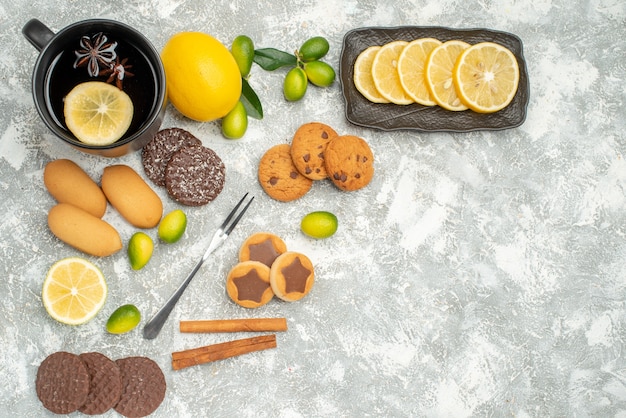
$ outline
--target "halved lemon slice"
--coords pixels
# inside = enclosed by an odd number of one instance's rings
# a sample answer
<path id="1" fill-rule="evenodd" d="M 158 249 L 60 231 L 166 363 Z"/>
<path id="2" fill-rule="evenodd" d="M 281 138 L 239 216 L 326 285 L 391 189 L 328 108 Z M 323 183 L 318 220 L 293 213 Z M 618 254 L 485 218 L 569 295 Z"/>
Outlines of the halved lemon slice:
<path id="1" fill-rule="evenodd" d="M 374 103 L 389 103 L 389 100 L 385 99 L 378 91 L 374 83 L 372 75 L 372 63 L 381 46 L 371 46 L 362 51 L 355 59 L 353 80 L 356 88 L 365 98 Z"/>
<path id="2" fill-rule="evenodd" d="M 99 81 L 89 81 L 77 85 L 69 92 L 64 101 L 64 116 L 67 127 L 80 141 L 90 145 L 102 146 L 111 144 L 120 139 L 126 132 L 130 126 L 133 115 L 133 102 L 127 94 L 115 86 Z"/>
<path id="3" fill-rule="evenodd" d="M 401 105 L 406 105 L 415 102 L 404 90 L 401 83 L 397 69 L 398 60 L 402 51 L 409 42 L 403 41 L 393 41 L 382 46 L 374 58 L 372 65 L 372 77 L 377 90 L 384 98 L 393 103 Z"/>
<path id="4" fill-rule="evenodd" d="M 510 50 L 499 44 L 491 42 L 483 42 L 474 45 L 462 52 L 457 61 L 453 76 L 459 97 L 465 105 L 476 112 L 485 113 L 497 112 L 510 104 L 516 94 L 519 82 L 519 68 L 516 58 Z"/>
<path id="5" fill-rule="evenodd" d="M 458 56 L 466 49 L 470 47 L 470 44 L 459 40 L 450 40 L 433 49 L 426 62 L 425 72 L 426 82 L 428 88 L 435 102 L 440 106 L 448 110 L 455 111 L 461 111 L 469 109 L 457 95 L 453 78 L 453 73 Z"/>
<path id="6" fill-rule="evenodd" d="M 50 268 L 44 281 L 42 292 L 42 300 L 45 308 L 51 317 L 64 324 L 75 325 L 86 323 L 98 313 L 104 304 L 107 297 L 107 285 L 104 277 L 100 269 L 88 260 L 78 257 L 70 257 L 59 260 Z"/>
<path id="7" fill-rule="evenodd" d="M 424 71 L 426 61 L 433 49 L 442 44 L 442 42 L 433 38 L 421 38 L 410 42 L 403 50 L 398 61 L 398 71 L 401 84 L 407 94 L 417 103 L 427 106 L 433 106 L 437 104 L 432 97 L 426 84 Z"/>

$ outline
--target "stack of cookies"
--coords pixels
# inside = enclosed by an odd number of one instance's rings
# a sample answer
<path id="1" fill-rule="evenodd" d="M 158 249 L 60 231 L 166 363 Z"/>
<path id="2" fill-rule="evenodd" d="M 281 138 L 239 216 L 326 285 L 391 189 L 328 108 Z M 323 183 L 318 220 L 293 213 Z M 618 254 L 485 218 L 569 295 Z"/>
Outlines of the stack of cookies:
<path id="1" fill-rule="evenodd" d="M 239 253 L 239 261 L 230 271 L 227 276 L 226 287 L 228 294 L 233 301 L 241 306 L 249 308 L 255 308 L 265 305 L 275 296 L 285 301 L 296 301 L 301 299 L 309 293 L 314 283 L 315 276 L 313 265 L 309 258 L 303 254 L 293 251 L 287 251 L 287 246 L 281 238 L 274 234 L 263 232 L 259 232 L 248 237 L 241 246 Z"/>
<path id="2" fill-rule="evenodd" d="M 372 179 L 374 172 L 374 159 L 372 151 L 366 141 L 359 137 L 351 135 L 340 135 L 328 125 L 318 122 L 311 122 L 301 126 L 294 135 L 291 144 L 281 144 L 271 147 L 261 158 L 258 171 L 258 179 L 265 192 L 274 199 L 285 202 L 295 200 L 305 195 L 311 188 L 314 181 L 328 179 L 341 190 L 352 191 L 365 187 Z"/>
<path id="3" fill-rule="evenodd" d="M 78 355 L 60 350 L 48 356 L 39 367 L 36 379 L 36 392 L 44 407 L 52 412 L 59 414 L 68 414 L 77 411 L 90 415 L 103 414 L 112 408 L 123 416 L 130 417 L 141 417 L 149 415 L 157 409 L 164 399 L 166 390 L 166 383 L 164 375 L 157 363 L 147 357 L 128 357 L 113 361 L 101 353 L 93 352 Z"/>
<path id="4" fill-rule="evenodd" d="M 178 128 L 170 128 L 159 131 L 154 137 L 142 150 L 142 163 L 146 174 L 155 184 L 166 188 L 169 195 L 179 203 L 190 206 L 200 206 L 210 202 L 216 198 L 223 189 L 225 181 L 225 165 L 218 155 L 211 149 L 202 145 L 201 141 L 188 131 Z"/>

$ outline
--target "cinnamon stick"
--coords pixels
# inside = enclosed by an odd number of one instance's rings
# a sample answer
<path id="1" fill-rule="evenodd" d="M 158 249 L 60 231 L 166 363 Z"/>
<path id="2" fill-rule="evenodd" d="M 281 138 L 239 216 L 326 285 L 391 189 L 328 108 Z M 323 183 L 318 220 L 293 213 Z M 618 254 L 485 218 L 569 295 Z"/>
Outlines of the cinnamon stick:
<path id="1" fill-rule="evenodd" d="M 276 334 L 271 334 L 226 342 L 172 353 L 172 366 L 174 370 L 179 370 L 191 366 L 203 364 L 228 358 L 248 353 L 272 348 L 276 348 Z"/>
<path id="2" fill-rule="evenodd" d="M 287 325 L 286 318 L 252 318 L 248 319 L 231 319 L 209 320 L 180 321 L 180 332 L 187 333 L 206 333 L 229 332 L 278 332 L 287 330 Z"/>

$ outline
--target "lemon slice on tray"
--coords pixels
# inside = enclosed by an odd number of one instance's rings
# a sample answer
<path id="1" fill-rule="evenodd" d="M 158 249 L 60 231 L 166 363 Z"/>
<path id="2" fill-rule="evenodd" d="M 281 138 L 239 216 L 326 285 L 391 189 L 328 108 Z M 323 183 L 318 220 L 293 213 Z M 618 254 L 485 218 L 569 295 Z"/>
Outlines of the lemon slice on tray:
<path id="1" fill-rule="evenodd" d="M 67 127 L 76 137 L 80 141 L 89 145 L 102 146 L 114 143 L 124 135 L 130 126 L 133 116 L 133 102 L 127 94 L 115 86 L 99 81 L 89 81 L 77 85 L 69 92 L 64 101 L 64 116 Z"/>
<path id="2" fill-rule="evenodd" d="M 51 317 L 62 323 L 72 325 L 83 324 L 95 317 L 104 304 L 107 297 L 107 285 L 104 277 L 100 269 L 88 260 L 78 257 L 70 257 L 59 260 L 50 268 L 44 281 L 42 292 L 42 300 L 45 308 Z"/>
<path id="3" fill-rule="evenodd" d="M 410 42 L 404 49 L 399 56 L 397 68 L 401 84 L 407 94 L 417 103 L 427 106 L 433 106 L 437 104 L 432 97 L 426 83 L 424 74 L 426 61 L 433 49 L 442 44 L 442 42 L 433 38 L 420 38 Z"/>
<path id="4" fill-rule="evenodd" d="M 376 87 L 372 75 L 372 63 L 381 46 L 371 46 L 362 51 L 356 58 L 354 66 L 354 74 L 353 78 L 355 87 L 365 98 L 374 103 L 389 103 L 389 100 L 385 99 L 379 92 Z"/>
<path id="5" fill-rule="evenodd" d="M 454 72 L 454 80 L 460 100 L 472 110 L 482 113 L 492 113 L 500 110 L 507 106 L 513 99 L 517 91 L 519 82 L 519 68 L 516 58 L 510 50 L 501 45 L 491 42 L 483 42 L 474 45 L 462 52 L 458 58 Z"/>
<path id="6" fill-rule="evenodd" d="M 404 105 L 414 103 L 414 101 L 405 91 L 401 83 L 397 68 L 399 57 L 408 42 L 404 41 L 392 41 L 382 46 L 374 58 L 372 65 L 372 75 L 374 83 L 377 89 L 382 96 L 389 101 L 395 104 Z"/>
<path id="7" fill-rule="evenodd" d="M 431 94 L 435 102 L 440 106 L 448 110 L 455 111 L 461 111 L 469 109 L 457 95 L 455 85 L 453 78 L 453 73 L 457 59 L 462 52 L 471 46 L 467 43 L 459 40 L 452 40 L 443 43 L 432 50 L 426 62 L 425 73 L 426 83 Z"/>

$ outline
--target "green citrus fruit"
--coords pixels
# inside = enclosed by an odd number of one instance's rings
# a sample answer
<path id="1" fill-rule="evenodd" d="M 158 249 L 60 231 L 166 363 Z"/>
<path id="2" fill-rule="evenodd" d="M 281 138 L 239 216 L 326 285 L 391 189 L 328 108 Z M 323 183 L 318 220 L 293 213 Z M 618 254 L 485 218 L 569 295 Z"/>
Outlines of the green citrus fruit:
<path id="1" fill-rule="evenodd" d="M 326 87 L 330 86 L 334 82 L 336 74 L 333 68 L 328 64 L 324 62 L 320 61 L 312 61 L 304 64 L 304 69 L 306 74 L 309 81 L 315 85 L 321 87 Z"/>
<path id="2" fill-rule="evenodd" d="M 333 235 L 336 231 L 338 227 L 338 221 L 335 215 L 326 211 L 315 211 L 304 216 L 301 222 L 301 230 L 307 235 L 313 238 L 320 239 L 327 238 Z"/>
<path id="3" fill-rule="evenodd" d="M 152 239 L 146 234 L 142 232 L 137 232 L 132 235 L 128 245 L 127 251 L 131 267 L 135 270 L 139 270 L 147 264 L 151 257 L 153 252 L 154 246 Z"/>
<path id="4" fill-rule="evenodd" d="M 305 72 L 302 68 L 298 67 L 293 67 L 286 75 L 284 81 L 283 87 L 284 97 L 289 101 L 297 101 L 303 98 L 306 92 L 308 84 L 307 76 Z"/>
<path id="5" fill-rule="evenodd" d="M 240 100 L 235 106 L 222 120 L 221 129 L 222 133 L 226 138 L 233 139 L 239 139 L 245 134 L 248 124 L 247 112 L 242 102 Z"/>
<path id="6" fill-rule="evenodd" d="M 254 45 L 252 39 L 245 35 L 239 35 L 234 40 L 231 46 L 231 52 L 240 70 L 242 77 L 246 78 L 249 74 L 253 63 L 254 53 Z"/>
<path id="7" fill-rule="evenodd" d="M 187 218 L 185 214 L 182 210 L 178 209 L 167 214 L 161 221 L 158 228 L 158 235 L 161 240 L 167 243 L 175 243 L 182 237 L 186 229 L 187 223 Z"/>
<path id="8" fill-rule="evenodd" d="M 315 37 L 311 38 L 304 42 L 299 50 L 300 59 L 305 62 L 317 60 L 321 58 L 326 55 L 329 50 L 329 42 L 324 38 L 320 36 Z"/>
<path id="9" fill-rule="evenodd" d="M 110 316 L 106 324 L 106 328 L 109 333 L 116 334 L 120 334 L 128 332 L 135 328 L 139 323 L 141 319 L 141 314 L 137 307 L 131 304 L 127 304 L 119 307 Z"/>

